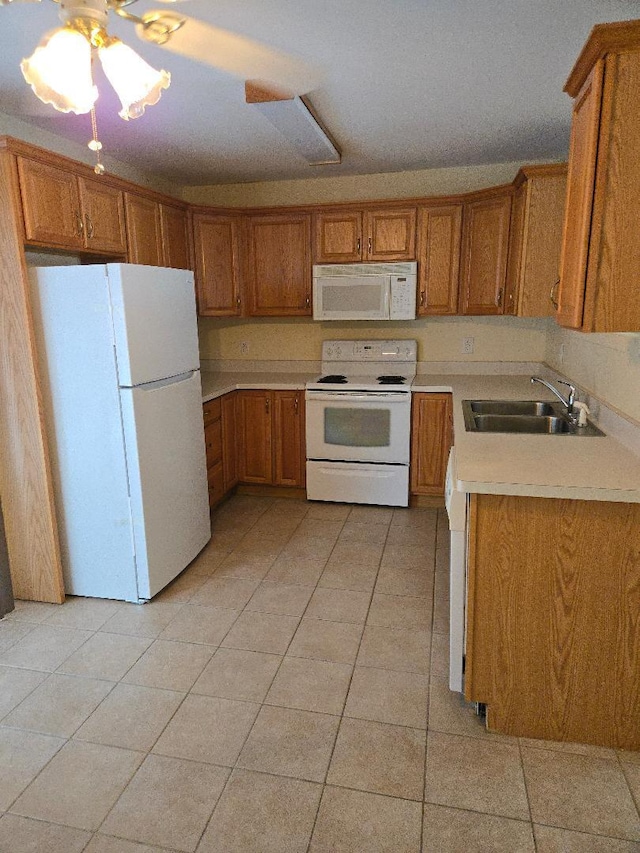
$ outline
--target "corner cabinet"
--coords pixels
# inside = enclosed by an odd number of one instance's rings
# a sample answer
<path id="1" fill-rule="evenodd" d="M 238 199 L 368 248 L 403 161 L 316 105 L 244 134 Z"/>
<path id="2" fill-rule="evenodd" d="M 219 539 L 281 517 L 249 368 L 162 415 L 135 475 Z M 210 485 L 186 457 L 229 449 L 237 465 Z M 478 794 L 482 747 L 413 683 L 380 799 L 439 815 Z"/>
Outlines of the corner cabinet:
<path id="1" fill-rule="evenodd" d="M 252 390 L 238 392 L 238 422 L 241 439 L 238 469 L 238 478 L 240 483 L 299 487 L 305 487 L 305 450 L 304 391 L 274 391 Z"/>
<path id="2" fill-rule="evenodd" d="M 438 496 L 444 494 L 446 468 L 453 437 L 452 395 L 448 393 L 418 393 L 412 394 L 411 455 L 410 468 L 410 494 L 415 495 L 429 495 Z"/>
<path id="3" fill-rule="evenodd" d="M 393 261 L 415 260 L 416 207 L 403 207 L 359 210 L 355 209 L 322 211 L 313 215 L 313 263 L 345 263 L 365 261 Z"/>
<path id="4" fill-rule="evenodd" d="M 418 316 L 441 315 L 456 315 L 458 308 L 458 299 L 462 214 L 463 204 L 422 205 L 418 208 L 417 231 L 418 285 Z"/>
<path id="5" fill-rule="evenodd" d="M 268 214 L 247 216 L 244 222 L 247 252 L 246 271 L 247 312 L 251 316 L 311 316 L 311 217 L 307 214 Z"/>
<path id="6" fill-rule="evenodd" d="M 567 202 L 558 302 L 557 320 L 562 326 L 593 332 L 640 332 L 640 242 L 637 238 L 640 219 L 640 20 L 595 26 L 565 86 L 565 91 L 575 98 L 570 145 Z"/>
<path id="7" fill-rule="evenodd" d="M 206 456 L 210 507 L 215 506 L 237 483 L 237 444 L 238 440 L 236 411 L 237 393 L 234 391 L 208 402 L 203 405 Z"/>
<path id="8" fill-rule="evenodd" d="M 237 316 L 241 314 L 240 278 L 239 273 L 239 218 L 233 215 L 196 213 L 193 218 L 195 276 L 198 301 L 198 313 L 203 316 Z"/>
<path id="9" fill-rule="evenodd" d="M 516 190 L 513 202 L 504 314 L 525 317 L 540 317 L 553 316 L 555 312 L 553 302 L 558 283 L 566 191 L 566 164 L 531 166 L 520 170 L 515 180 Z"/>
<path id="10" fill-rule="evenodd" d="M 464 207 L 461 260 L 460 294 L 459 299 L 461 315 L 500 315 L 504 313 L 504 297 L 505 291 L 512 195 L 512 187 L 507 187 L 486 198 L 467 203 Z"/>

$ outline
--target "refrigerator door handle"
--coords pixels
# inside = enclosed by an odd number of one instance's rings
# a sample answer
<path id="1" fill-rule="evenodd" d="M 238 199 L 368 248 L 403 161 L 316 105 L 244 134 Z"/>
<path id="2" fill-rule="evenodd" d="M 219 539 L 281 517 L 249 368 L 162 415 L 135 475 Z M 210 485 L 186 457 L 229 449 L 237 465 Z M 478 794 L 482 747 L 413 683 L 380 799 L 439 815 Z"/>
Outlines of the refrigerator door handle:
<path id="1" fill-rule="evenodd" d="M 125 387 L 133 387 L 140 390 L 147 391 L 153 391 L 168 386 L 191 380 L 198 371 L 196 370 L 192 370 L 187 372 L 179 374 L 175 376 L 169 377 L 135 386 L 122 386 Z"/>

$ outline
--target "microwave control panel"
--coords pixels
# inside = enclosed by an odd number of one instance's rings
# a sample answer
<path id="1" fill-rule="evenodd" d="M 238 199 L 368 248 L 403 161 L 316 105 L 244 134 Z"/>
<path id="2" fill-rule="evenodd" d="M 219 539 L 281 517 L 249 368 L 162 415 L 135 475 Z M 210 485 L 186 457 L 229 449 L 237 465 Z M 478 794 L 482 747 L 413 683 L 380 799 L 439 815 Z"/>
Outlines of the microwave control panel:
<path id="1" fill-rule="evenodd" d="M 416 319 L 416 277 L 413 275 L 392 275 L 390 285 L 390 320 Z"/>

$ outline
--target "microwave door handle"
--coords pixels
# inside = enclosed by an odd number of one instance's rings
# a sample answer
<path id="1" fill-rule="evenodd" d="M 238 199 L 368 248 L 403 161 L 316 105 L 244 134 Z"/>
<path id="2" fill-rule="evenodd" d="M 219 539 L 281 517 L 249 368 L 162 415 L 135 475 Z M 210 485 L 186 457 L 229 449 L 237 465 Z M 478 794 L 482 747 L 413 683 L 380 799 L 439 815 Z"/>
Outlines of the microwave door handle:
<path id="1" fill-rule="evenodd" d="M 383 315 L 384 319 L 390 319 L 390 297 L 392 285 L 392 281 L 390 275 L 387 279 L 385 288 L 383 286 Z"/>

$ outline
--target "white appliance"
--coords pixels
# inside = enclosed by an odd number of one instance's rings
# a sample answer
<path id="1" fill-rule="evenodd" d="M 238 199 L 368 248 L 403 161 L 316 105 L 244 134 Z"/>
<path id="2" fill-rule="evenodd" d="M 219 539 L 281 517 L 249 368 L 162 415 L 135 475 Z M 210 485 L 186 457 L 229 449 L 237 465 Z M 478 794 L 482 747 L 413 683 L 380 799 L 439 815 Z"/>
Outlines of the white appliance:
<path id="1" fill-rule="evenodd" d="M 139 602 L 150 599 L 187 566 L 210 539 L 210 528 L 193 274 L 187 271 L 121 264 L 32 268 L 30 272 L 35 329 L 46 424 L 50 450 L 66 593 Z"/>
<path id="2" fill-rule="evenodd" d="M 467 494 L 456 489 L 455 460 L 455 448 L 451 447 L 447 468 L 445 484 L 445 505 L 449 520 L 450 536 L 450 671 L 449 684 L 452 691 L 463 692 L 464 674 L 464 661 L 466 622 L 467 575 L 466 570 L 467 540 Z"/>
<path id="3" fill-rule="evenodd" d="M 409 477 L 411 398 L 410 385 L 416 372 L 417 344 L 411 340 L 388 341 L 324 341 L 322 355 L 322 376 L 306 385 L 307 498 L 317 500 L 398 506 L 407 506 L 409 498 Z"/>
<path id="4" fill-rule="evenodd" d="M 313 270 L 313 320 L 413 320 L 416 316 L 417 262 L 401 263 L 382 263 L 327 265 L 314 265 Z"/>

